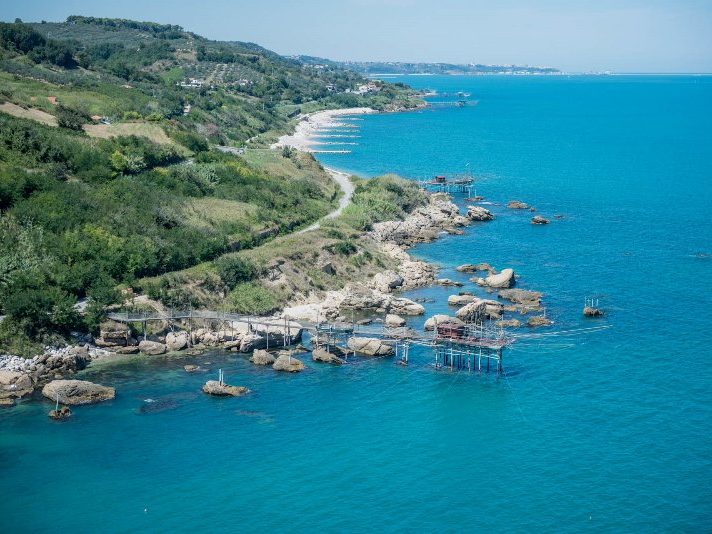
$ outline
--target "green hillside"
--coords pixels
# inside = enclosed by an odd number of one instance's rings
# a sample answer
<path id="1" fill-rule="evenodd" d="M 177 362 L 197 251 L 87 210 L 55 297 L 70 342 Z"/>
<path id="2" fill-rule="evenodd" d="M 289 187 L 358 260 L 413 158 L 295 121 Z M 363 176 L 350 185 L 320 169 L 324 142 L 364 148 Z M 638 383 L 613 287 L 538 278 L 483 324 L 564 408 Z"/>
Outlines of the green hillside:
<path id="1" fill-rule="evenodd" d="M 120 301 L 120 291 L 146 279 L 214 261 L 210 291 L 227 294 L 236 284 L 248 284 L 265 266 L 245 259 L 219 259 L 227 252 L 249 249 L 311 223 L 333 210 L 341 191 L 311 155 L 260 149 L 274 136 L 290 127 L 299 111 L 366 104 L 381 109 L 415 105 L 408 89 L 383 84 L 378 94 L 360 95 L 339 92 L 363 81 L 359 75 L 339 68 L 316 69 L 248 43 L 211 41 L 174 26 L 121 20 L 71 17 L 64 23 L 0 23 L 0 316 L 0 349 L 26 354 L 75 330 L 95 329 L 105 306 Z M 214 145 L 246 146 L 251 147 L 245 157 L 215 150 Z M 74 304 L 88 297 L 88 312 L 80 316 Z M 187 304 L 173 293 L 169 304 Z"/>

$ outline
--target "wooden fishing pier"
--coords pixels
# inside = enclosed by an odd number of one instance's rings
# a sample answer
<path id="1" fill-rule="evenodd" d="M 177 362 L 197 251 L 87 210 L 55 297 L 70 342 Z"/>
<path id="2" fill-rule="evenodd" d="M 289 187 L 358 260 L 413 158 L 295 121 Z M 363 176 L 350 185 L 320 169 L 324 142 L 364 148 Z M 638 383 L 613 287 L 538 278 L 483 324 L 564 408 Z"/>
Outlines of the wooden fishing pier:
<path id="1" fill-rule="evenodd" d="M 443 175 L 437 175 L 432 179 L 419 181 L 420 188 L 424 190 L 431 191 L 448 193 L 466 193 L 468 197 L 474 196 L 472 194 L 475 180 L 471 175 L 457 176 L 449 178 Z"/>

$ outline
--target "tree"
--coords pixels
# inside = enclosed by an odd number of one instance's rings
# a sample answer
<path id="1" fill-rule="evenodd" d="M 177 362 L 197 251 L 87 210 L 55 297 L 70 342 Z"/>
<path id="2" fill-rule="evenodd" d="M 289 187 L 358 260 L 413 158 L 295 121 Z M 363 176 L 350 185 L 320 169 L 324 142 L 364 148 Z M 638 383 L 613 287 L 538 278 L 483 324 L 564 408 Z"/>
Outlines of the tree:
<path id="1" fill-rule="evenodd" d="M 88 114 L 81 110 L 62 105 L 61 104 L 57 106 L 56 113 L 57 121 L 59 126 L 65 128 L 77 131 L 81 131 L 84 124 L 88 122 L 89 119 Z"/>

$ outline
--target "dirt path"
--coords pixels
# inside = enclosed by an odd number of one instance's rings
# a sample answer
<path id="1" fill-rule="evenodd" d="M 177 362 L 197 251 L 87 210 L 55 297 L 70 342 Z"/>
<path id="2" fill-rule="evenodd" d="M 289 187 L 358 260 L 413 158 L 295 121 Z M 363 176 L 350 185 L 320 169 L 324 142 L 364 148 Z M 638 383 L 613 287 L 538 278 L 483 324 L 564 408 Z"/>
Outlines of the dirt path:
<path id="1" fill-rule="evenodd" d="M 325 169 L 339 185 L 343 191 L 343 195 L 340 199 L 337 209 L 328 214 L 318 221 L 308 227 L 296 232 L 300 234 L 320 228 L 323 220 L 337 218 L 348 205 L 352 198 L 354 191 L 354 187 L 349 178 L 349 174 L 325 167 Z"/>

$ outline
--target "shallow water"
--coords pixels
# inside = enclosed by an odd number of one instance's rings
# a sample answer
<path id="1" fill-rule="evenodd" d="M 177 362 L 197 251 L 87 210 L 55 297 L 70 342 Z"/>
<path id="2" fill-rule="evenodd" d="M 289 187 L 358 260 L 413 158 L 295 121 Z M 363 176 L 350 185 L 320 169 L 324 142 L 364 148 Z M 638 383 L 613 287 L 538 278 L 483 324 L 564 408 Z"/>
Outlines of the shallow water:
<path id="1" fill-rule="evenodd" d="M 0 505 L 2 531 L 177 530 L 371 530 L 439 529 L 708 531 L 712 522 L 712 407 L 711 334 L 707 314 L 712 305 L 712 159 L 712 78 L 696 77 L 405 77 L 406 82 L 447 92 L 469 91 L 477 106 L 364 117 L 352 154 L 321 156 L 325 164 L 370 175 L 391 171 L 413 178 L 462 172 L 468 162 L 497 219 L 415 249 L 414 254 L 443 265 L 442 275 L 466 282 L 464 289 L 478 290 L 453 266 L 482 261 L 517 270 L 519 287 L 544 291 L 547 315 L 555 321 L 550 333 L 605 323 L 610 329 L 587 335 L 522 339 L 505 353 L 505 377 L 432 370 L 428 351 L 415 351 L 407 368 L 385 361 L 358 359 L 338 368 L 310 363 L 304 373 L 287 376 L 253 366 L 241 355 L 214 353 L 197 358 L 211 372 L 189 375 L 181 367 L 196 358 L 156 358 L 89 369 L 86 378 L 118 387 L 118 398 L 107 404 L 77 408 L 71 421 L 56 424 L 45 418 L 51 402 L 27 402 L 0 413 L 0 467 L 4 490 Z M 238 399 L 209 399 L 198 390 L 220 367 L 230 383 L 249 386 L 255 393 Z M 515 198 L 526 201 L 553 221 L 543 228 L 529 225 L 531 214 L 506 210 L 501 204 Z M 435 299 L 426 305 L 429 314 L 447 311 L 448 288 L 425 288 L 408 296 Z M 583 320 L 580 312 L 586 295 L 599 295 L 607 314 L 603 320 Z"/>

